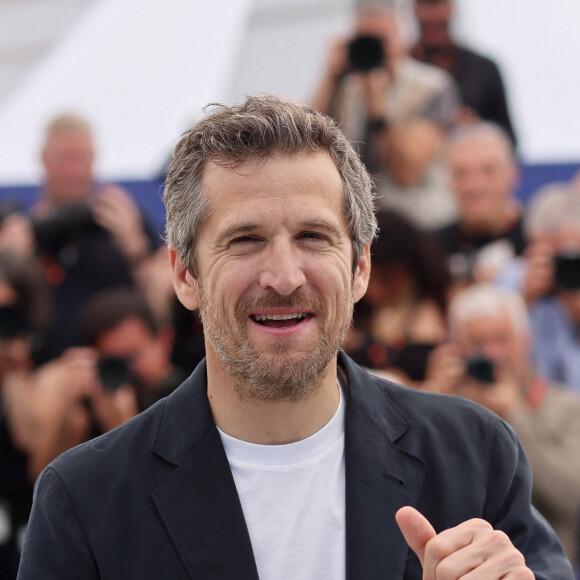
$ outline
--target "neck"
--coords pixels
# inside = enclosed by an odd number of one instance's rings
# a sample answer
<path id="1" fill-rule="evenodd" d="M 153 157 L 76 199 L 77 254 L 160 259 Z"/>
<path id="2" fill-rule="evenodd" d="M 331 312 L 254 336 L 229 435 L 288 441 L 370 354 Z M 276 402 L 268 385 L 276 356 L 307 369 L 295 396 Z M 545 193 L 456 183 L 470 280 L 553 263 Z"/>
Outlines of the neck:
<path id="1" fill-rule="evenodd" d="M 214 353 L 207 350 L 207 393 L 215 423 L 225 433 L 235 438 L 253 443 L 271 445 L 286 444 L 302 440 L 317 432 L 332 418 L 338 407 L 340 396 L 337 384 L 337 371 L 336 358 L 329 364 L 319 385 L 313 387 L 312 392 L 297 402 L 283 401 L 273 402 L 244 397 L 239 393 L 239 389 L 235 388 L 236 380 L 224 371 Z"/>

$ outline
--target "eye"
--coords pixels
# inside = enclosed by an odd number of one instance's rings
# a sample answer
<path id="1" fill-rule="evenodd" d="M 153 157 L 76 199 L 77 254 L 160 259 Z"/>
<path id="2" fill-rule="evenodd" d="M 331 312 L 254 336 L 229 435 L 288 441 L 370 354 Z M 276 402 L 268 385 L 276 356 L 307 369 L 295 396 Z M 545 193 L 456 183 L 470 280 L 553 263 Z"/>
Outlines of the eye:
<path id="1" fill-rule="evenodd" d="M 232 239 L 228 244 L 231 252 L 235 254 L 241 254 L 250 253 L 258 249 L 262 243 L 262 239 L 256 236 L 250 235 L 244 235 L 242 236 L 238 236 Z"/>
<path id="2" fill-rule="evenodd" d="M 299 235 L 301 239 L 317 241 L 318 240 L 325 241 L 328 239 L 323 234 L 316 232 L 305 232 Z"/>
<path id="3" fill-rule="evenodd" d="M 298 237 L 298 241 L 303 244 L 306 248 L 313 249 L 318 249 L 327 246 L 329 242 L 329 237 L 319 232 L 308 231 L 301 233 Z"/>
<path id="4" fill-rule="evenodd" d="M 258 241 L 257 237 L 251 236 L 240 236 L 231 240 L 230 245 L 236 245 L 240 244 L 241 245 Z"/>

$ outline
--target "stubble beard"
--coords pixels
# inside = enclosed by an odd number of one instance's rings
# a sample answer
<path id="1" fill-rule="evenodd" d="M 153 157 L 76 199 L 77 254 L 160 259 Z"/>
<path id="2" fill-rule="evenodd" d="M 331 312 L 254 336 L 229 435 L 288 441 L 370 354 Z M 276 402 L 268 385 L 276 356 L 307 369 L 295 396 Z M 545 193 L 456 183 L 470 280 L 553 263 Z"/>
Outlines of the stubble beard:
<path id="1" fill-rule="evenodd" d="M 269 292 L 250 300 L 242 300 L 237 304 L 234 321 L 223 310 L 219 313 L 217 307 L 207 296 L 201 283 L 197 281 L 201 317 L 205 333 L 212 346 L 220 365 L 233 380 L 233 388 L 242 399 L 269 402 L 298 402 L 314 394 L 321 385 L 329 366 L 345 337 L 352 320 L 353 302 L 351 289 L 347 288 L 335 320 L 329 320 L 328 309 L 324 302 L 298 290 L 287 297 Z M 319 329 L 318 340 L 306 345 L 297 338 L 273 338 L 267 352 L 252 345 L 248 333 L 248 313 L 269 307 L 289 307 L 314 312 Z"/>

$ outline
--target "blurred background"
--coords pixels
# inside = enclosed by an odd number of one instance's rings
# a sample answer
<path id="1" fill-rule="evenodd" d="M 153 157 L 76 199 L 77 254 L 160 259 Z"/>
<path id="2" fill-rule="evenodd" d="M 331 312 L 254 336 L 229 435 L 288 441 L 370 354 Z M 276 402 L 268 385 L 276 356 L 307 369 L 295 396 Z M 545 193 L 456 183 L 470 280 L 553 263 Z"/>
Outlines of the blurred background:
<path id="1" fill-rule="evenodd" d="M 237 101 L 242 93 L 269 91 L 308 103 L 323 67 L 330 39 L 350 29 L 354 2 L 350 0 L 147 0 L 0 0 L 0 197 L 16 193 L 29 203 L 42 176 L 39 155 L 44 126 L 50 118 L 63 111 L 75 111 L 93 124 L 97 146 L 97 173 L 101 180 L 122 182 L 134 195 L 156 227 L 161 228 L 163 210 L 159 198 L 159 177 L 179 135 L 200 113 L 206 103 Z M 524 5 L 516 0 L 457 0 L 453 25 L 456 37 L 464 44 L 494 59 L 501 69 L 519 143 L 518 152 L 524 167 L 519 192 L 524 199 L 543 182 L 568 179 L 580 165 L 580 117 L 577 113 L 580 85 L 575 37 L 580 23 L 580 4 L 574 0 L 528 0 Z M 408 1 L 398 2 L 409 44 L 414 42 L 416 31 Z"/>
<path id="2" fill-rule="evenodd" d="M 367 295 L 356 305 L 354 323 L 342 348 L 359 364 L 410 387 L 467 397 L 497 413 L 514 428 L 528 456 L 534 475 L 533 502 L 557 532 L 573 565 L 580 575 L 580 102 L 577 32 L 580 28 L 580 1 L 569 0 L 245 0 L 0 0 L 0 579 L 15 579 L 36 476 L 58 454 L 124 422 L 177 388 L 206 353 L 200 314 L 184 309 L 175 296 L 163 242 L 164 212 L 161 196 L 172 148 L 210 102 L 236 103 L 246 94 L 269 92 L 310 106 L 333 117 L 359 152 L 376 184 L 380 236 L 372 247 L 373 270 Z"/>

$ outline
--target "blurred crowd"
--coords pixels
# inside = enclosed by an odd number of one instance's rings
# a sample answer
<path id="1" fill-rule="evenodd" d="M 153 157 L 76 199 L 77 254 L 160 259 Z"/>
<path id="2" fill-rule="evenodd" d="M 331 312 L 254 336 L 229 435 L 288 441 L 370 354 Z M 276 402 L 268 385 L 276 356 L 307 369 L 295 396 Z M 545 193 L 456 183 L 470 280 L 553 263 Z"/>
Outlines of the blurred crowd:
<path id="1" fill-rule="evenodd" d="M 450 31 L 453 0 L 414 0 L 419 36 L 416 46 L 404 46 L 395 12 L 382 1 L 360 1 L 350 34 L 333 42 L 311 106 L 333 117 L 357 147 L 376 182 L 380 234 L 372 248 L 372 274 L 368 292 L 355 309 L 355 319 L 344 348 L 360 365 L 411 387 L 468 398 L 494 411 L 513 427 L 525 448 L 534 474 L 533 504 L 556 530 L 572 563 L 577 566 L 580 546 L 580 182 L 558 183 L 541 188 L 524 207 L 515 197 L 518 181 L 516 142 L 501 75 L 495 62 L 456 43 Z M 117 185 L 100 183 L 94 173 L 94 143 L 88 121 L 65 113 L 47 124 L 41 154 L 45 177 L 36 202 L 26 213 L 13 200 L 0 201 L 0 578 L 14 578 L 36 476 L 60 452 L 118 426 L 175 389 L 205 354 L 199 317 L 183 308 L 174 297 L 165 246 L 153 231 L 129 193 Z"/>

